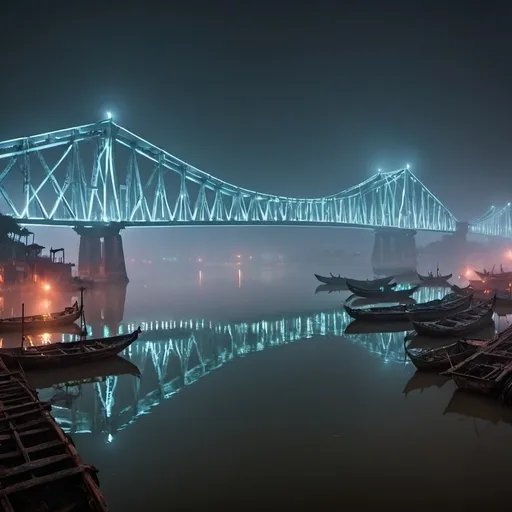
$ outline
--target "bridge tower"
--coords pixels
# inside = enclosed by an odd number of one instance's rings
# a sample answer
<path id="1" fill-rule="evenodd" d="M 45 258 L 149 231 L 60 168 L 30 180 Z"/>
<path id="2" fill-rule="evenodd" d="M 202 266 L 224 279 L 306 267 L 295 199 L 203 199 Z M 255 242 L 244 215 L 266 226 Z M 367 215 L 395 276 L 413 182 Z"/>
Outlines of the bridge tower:
<path id="1" fill-rule="evenodd" d="M 108 225 L 95 227 L 75 227 L 74 229 L 80 236 L 78 271 L 79 277 L 84 278 L 113 283 L 128 283 L 122 239 L 119 231 L 125 227 L 120 223 L 112 223 Z"/>
<path id="2" fill-rule="evenodd" d="M 416 230 L 411 230 L 388 228 L 380 228 L 375 231 L 374 245 L 372 256 L 372 265 L 375 273 L 379 274 L 400 273 L 413 270 L 415 271 L 417 263 L 417 258 L 415 240 Z"/>

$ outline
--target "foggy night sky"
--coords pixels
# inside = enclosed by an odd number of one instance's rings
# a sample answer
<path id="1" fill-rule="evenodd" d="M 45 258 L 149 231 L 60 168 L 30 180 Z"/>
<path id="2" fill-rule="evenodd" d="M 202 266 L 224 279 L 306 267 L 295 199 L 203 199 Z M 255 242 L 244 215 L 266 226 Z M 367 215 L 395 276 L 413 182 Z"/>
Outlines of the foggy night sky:
<path id="1" fill-rule="evenodd" d="M 22 3 L 9 2 L 2 6 L 0 41 L 2 57 L 0 140 L 92 122 L 105 117 L 105 110 L 112 110 L 116 122 L 201 169 L 239 186 L 288 196 L 324 196 L 364 180 L 378 169 L 393 170 L 410 163 L 413 171 L 461 220 L 472 220 L 493 204 L 499 205 L 512 200 L 510 137 L 512 118 L 510 55 L 512 7 L 504 2 L 449 2 L 445 4 L 429 2 L 277 2 L 220 1 L 152 2 L 76 2 L 29 0 Z M 234 228 L 240 237 L 266 237 L 269 230 L 245 231 Z M 200 229 L 206 240 L 214 240 L 219 230 Z M 144 236 L 161 241 L 163 231 L 148 231 Z M 171 237 L 200 238 L 183 231 Z"/>

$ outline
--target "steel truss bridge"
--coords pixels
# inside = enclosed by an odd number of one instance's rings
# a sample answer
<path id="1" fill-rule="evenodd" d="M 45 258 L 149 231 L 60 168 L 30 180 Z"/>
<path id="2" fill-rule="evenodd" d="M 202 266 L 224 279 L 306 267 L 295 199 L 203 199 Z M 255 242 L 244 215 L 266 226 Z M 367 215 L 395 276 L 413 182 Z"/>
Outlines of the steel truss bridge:
<path id="1" fill-rule="evenodd" d="M 123 356 L 137 365 L 141 372 L 141 379 L 121 376 L 112 376 L 103 381 L 89 385 L 70 407 L 52 406 L 52 414 L 65 431 L 74 434 L 102 434 L 107 442 L 112 442 L 117 432 L 127 428 L 142 416 L 148 414 L 163 401 L 171 397 L 182 389 L 237 358 L 248 356 L 252 353 L 318 336 L 344 337 L 349 342 L 362 347 L 386 363 L 409 364 L 403 349 L 405 332 L 367 333 L 346 335 L 345 330 L 352 320 L 341 308 L 334 310 L 249 322 L 213 322 L 202 319 L 175 320 L 163 319 L 156 321 L 119 324 L 118 333 L 134 331 L 140 323 L 144 336 L 124 351 Z M 414 296 L 417 302 L 425 302 L 444 296 L 445 290 L 437 288 L 422 288 Z M 68 341 L 69 335 L 63 335 L 63 341 Z M 105 335 L 113 334 L 105 327 Z M 120 400 L 130 395 L 132 400 Z M 49 391 L 43 391 L 44 399 Z"/>
<path id="2" fill-rule="evenodd" d="M 294 198 L 261 193 L 230 184 L 188 164 L 109 120 L 0 143 L 0 210 L 28 225 L 48 225 L 81 226 L 120 223 L 125 226 L 255 225 L 297 225 L 340 226 L 364 228 L 393 228 L 445 232 L 456 232 L 457 219 L 429 189 L 407 168 L 391 172 L 380 172 L 363 182 L 343 191 L 320 198 Z M 491 210 L 469 227 L 470 232 L 488 235 L 512 236 L 511 210 L 509 204 L 504 210 Z"/>

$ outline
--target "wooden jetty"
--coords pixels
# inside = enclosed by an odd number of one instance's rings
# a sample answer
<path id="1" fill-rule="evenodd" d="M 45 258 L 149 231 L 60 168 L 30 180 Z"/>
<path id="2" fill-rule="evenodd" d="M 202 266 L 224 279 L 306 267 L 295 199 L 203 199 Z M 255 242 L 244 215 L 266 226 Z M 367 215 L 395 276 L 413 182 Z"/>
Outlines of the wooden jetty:
<path id="1" fill-rule="evenodd" d="M 55 511 L 61 512 L 82 511 L 107 512 L 109 508 L 99 489 L 96 475 L 97 471 L 94 467 L 84 464 L 71 440 L 57 424 L 50 414 L 51 407 L 49 403 L 39 401 L 37 394 L 28 384 L 22 371 L 10 371 L 0 359 L 0 511 L 11 512 L 32 512 Z"/>

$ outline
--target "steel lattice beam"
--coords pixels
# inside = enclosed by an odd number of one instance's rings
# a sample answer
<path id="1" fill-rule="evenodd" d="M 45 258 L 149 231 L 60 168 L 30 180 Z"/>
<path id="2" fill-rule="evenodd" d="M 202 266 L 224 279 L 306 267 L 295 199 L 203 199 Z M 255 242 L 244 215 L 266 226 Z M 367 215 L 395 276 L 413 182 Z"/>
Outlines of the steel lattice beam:
<path id="1" fill-rule="evenodd" d="M 479 234 L 489 236 L 498 236 L 506 238 L 512 238 L 512 210 L 511 203 L 509 203 L 501 209 L 498 209 L 493 206 L 482 216 L 470 226 L 470 232 L 474 234 Z"/>
<path id="2" fill-rule="evenodd" d="M 386 227 L 447 232 L 455 232 L 457 220 L 426 186 L 407 169 L 376 174 L 364 182 L 333 195 L 319 198 L 294 198 L 261 193 L 233 185 L 201 171 L 112 122 L 107 120 L 88 125 L 0 143 L 0 194 L 8 213 L 28 224 L 76 225 L 86 223 L 122 222 L 128 225 L 148 226 L 167 225 L 272 224 L 337 225 L 369 228 Z M 8 186 L 7 177 L 22 172 L 23 194 L 19 194 L 19 186 Z"/>

